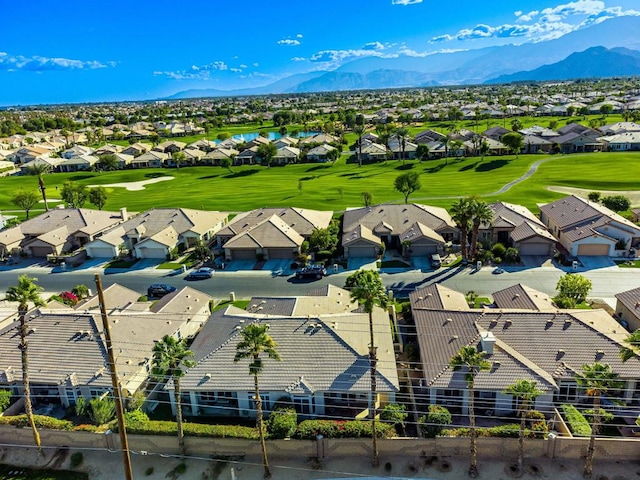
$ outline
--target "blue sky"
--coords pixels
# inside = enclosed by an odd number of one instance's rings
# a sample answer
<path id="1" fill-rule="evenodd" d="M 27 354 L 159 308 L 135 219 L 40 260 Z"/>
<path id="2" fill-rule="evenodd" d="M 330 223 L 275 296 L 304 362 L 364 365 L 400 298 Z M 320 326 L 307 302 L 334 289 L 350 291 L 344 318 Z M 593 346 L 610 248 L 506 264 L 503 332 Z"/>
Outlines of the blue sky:
<path id="1" fill-rule="evenodd" d="M 475 0 L 324 0 L 320 2 L 245 0 L 192 0 L 185 2 L 162 0 L 59 0 L 0 0 L 3 22 L 0 40 L 0 105 L 154 99 L 192 88 L 234 89 L 268 84 L 288 75 L 315 70 L 332 70 L 350 61 L 366 56 L 422 56 L 439 51 L 480 48 L 497 44 L 534 42 L 559 37 L 569 32 L 615 16 L 640 14 L 640 2 L 636 0 L 493 0 L 486 2 Z"/>

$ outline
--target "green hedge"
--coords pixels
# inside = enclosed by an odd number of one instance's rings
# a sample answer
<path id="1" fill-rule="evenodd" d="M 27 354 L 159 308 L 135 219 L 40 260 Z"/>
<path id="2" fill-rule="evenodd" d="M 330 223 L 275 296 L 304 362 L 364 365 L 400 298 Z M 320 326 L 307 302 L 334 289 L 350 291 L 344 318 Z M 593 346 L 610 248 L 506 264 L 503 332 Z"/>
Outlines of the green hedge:
<path id="1" fill-rule="evenodd" d="M 305 420 L 299 424 L 295 436 L 301 439 L 315 439 L 317 435 L 321 435 L 326 438 L 349 438 L 372 437 L 372 425 L 370 421 L 356 421 L 310 420 Z M 395 434 L 395 429 L 393 425 L 386 424 L 379 422 L 376 425 L 377 438 L 392 438 Z"/>
<path id="2" fill-rule="evenodd" d="M 258 431 L 254 427 L 249 427 L 229 425 L 214 425 L 184 422 L 183 425 L 185 435 L 200 437 L 229 438 L 259 439 Z M 144 422 L 127 422 L 127 432 L 133 434 L 154 435 L 177 435 L 177 423 L 170 421 L 158 421 L 151 420 Z M 117 423 L 112 430 L 117 431 Z"/>
<path id="3" fill-rule="evenodd" d="M 67 420 L 59 420 L 53 417 L 38 415 L 34 415 L 34 420 L 37 428 L 38 428 L 72 431 L 74 426 L 73 423 Z M 26 415 L 17 415 L 19 416 L 0 417 L 0 424 L 5 425 L 10 425 L 18 427 L 30 427 L 28 420 Z"/>
<path id="4" fill-rule="evenodd" d="M 487 428 L 477 428 L 476 432 L 478 437 L 492 437 L 515 438 L 519 438 L 520 424 L 507 424 L 499 426 Z M 457 428 L 455 429 L 443 429 L 440 436 L 459 437 L 468 437 L 470 434 L 470 428 Z M 540 425 L 536 424 L 533 429 L 525 429 L 525 438 L 534 438 L 539 437 L 545 433 L 546 428 L 544 428 Z"/>
<path id="5" fill-rule="evenodd" d="M 571 431 L 574 436 L 585 437 L 590 437 L 592 432 L 591 427 L 585 417 L 573 405 L 567 404 L 563 404 L 561 408 L 563 409 L 564 416 Z"/>

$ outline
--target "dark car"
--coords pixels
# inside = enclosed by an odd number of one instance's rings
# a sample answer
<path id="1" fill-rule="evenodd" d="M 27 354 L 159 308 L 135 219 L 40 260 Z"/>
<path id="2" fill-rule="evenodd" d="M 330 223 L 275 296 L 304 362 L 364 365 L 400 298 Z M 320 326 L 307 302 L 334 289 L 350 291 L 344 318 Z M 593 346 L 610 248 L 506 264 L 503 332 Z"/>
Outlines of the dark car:
<path id="1" fill-rule="evenodd" d="M 328 274 L 324 266 L 310 266 L 297 271 L 295 275 L 296 279 L 311 279 L 309 278 L 319 279 Z"/>
<path id="2" fill-rule="evenodd" d="M 161 297 L 177 290 L 176 287 L 165 284 L 154 284 L 148 287 L 147 294 L 148 297 Z"/>
<path id="3" fill-rule="evenodd" d="M 211 278 L 214 274 L 214 269 L 210 267 L 201 267 L 191 271 L 187 276 L 187 278 L 194 279 L 204 279 Z"/>

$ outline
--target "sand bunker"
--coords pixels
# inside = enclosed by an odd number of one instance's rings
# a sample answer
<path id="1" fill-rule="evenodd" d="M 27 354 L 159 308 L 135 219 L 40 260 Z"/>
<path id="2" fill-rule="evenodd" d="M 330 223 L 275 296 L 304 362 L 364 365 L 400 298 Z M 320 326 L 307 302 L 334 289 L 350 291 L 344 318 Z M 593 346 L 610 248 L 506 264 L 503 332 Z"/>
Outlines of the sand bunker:
<path id="1" fill-rule="evenodd" d="M 152 184 L 164 181 L 172 180 L 175 178 L 171 176 L 165 176 L 147 180 L 135 182 L 124 182 L 111 184 L 97 185 L 91 185 L 88 187 L 93 188 L 98 186 L 109 187 L 119 187 L 124 188 L 129 191 L 139 191 L 144 190 L 146 185 Z"/>

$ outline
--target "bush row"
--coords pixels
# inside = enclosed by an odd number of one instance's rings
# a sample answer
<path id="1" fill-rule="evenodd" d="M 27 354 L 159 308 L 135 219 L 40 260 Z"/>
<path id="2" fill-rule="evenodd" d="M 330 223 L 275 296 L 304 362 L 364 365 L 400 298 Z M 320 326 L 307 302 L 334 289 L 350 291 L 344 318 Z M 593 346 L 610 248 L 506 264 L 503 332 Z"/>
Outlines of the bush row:
<path id="1" fill-rule="evenodd" d="M 372 437 L 372 423 L 368 421 L 360 421 L 356 420 L 352 421 L 316 420 L 305 420 L 298 425 L 295 435 L 296 438 L 303 439 L 315 439 L 319 434 L 326 438 L 349 438 Z M 377 438 L 390 438 L 395 436 L 395 429 L 394 425 L 377 422 L 376 427 Z"/>
<path id="2" fill-rule="evenodd" d="M 199 437 L 230 438 L 259 439 L 258 431 L 252 427 L 229 425 L 214 425 L 184 422 L 183 425 L 185 435 Z M 149 421 L 131 422 L 127 422 L 127 432 L 132 434 L 153 435 L 177 435 L 177 423 L 170 421 L 163 421 L 147 420 Z M 112 430 L 117 431 L 117 423 Z"/>
<path id="3" fill-rule="evenodd" d="M 592 431 L 591 427 L 585 417 L 579 412 L 575 406 L 568 404 L 563 404 L 561 408 L 563 409 L 564 416 L 571 431 L 574 436 L 587 437 L 591 436 Z"/>
<path id="4" fill-rule="evenodd" d="M 492 437 L 515 438 L 519 438 L 520 424 L 508 424 L 487 428 L 477 428 L 476 433 L 478 437 Z M 441 431 L 440 436 L 459 437 L 466 437 L 470 436 L 470 428 L 457 428 L 455 429 L 445 429 Z M 532 429 L 525 428 L 525 438 L 539 438 L 543 437 L 545 433 L 542 429 L 543 422 L 536 423 Z M 544 429 L 546 431 L 546 423 Z"/>

